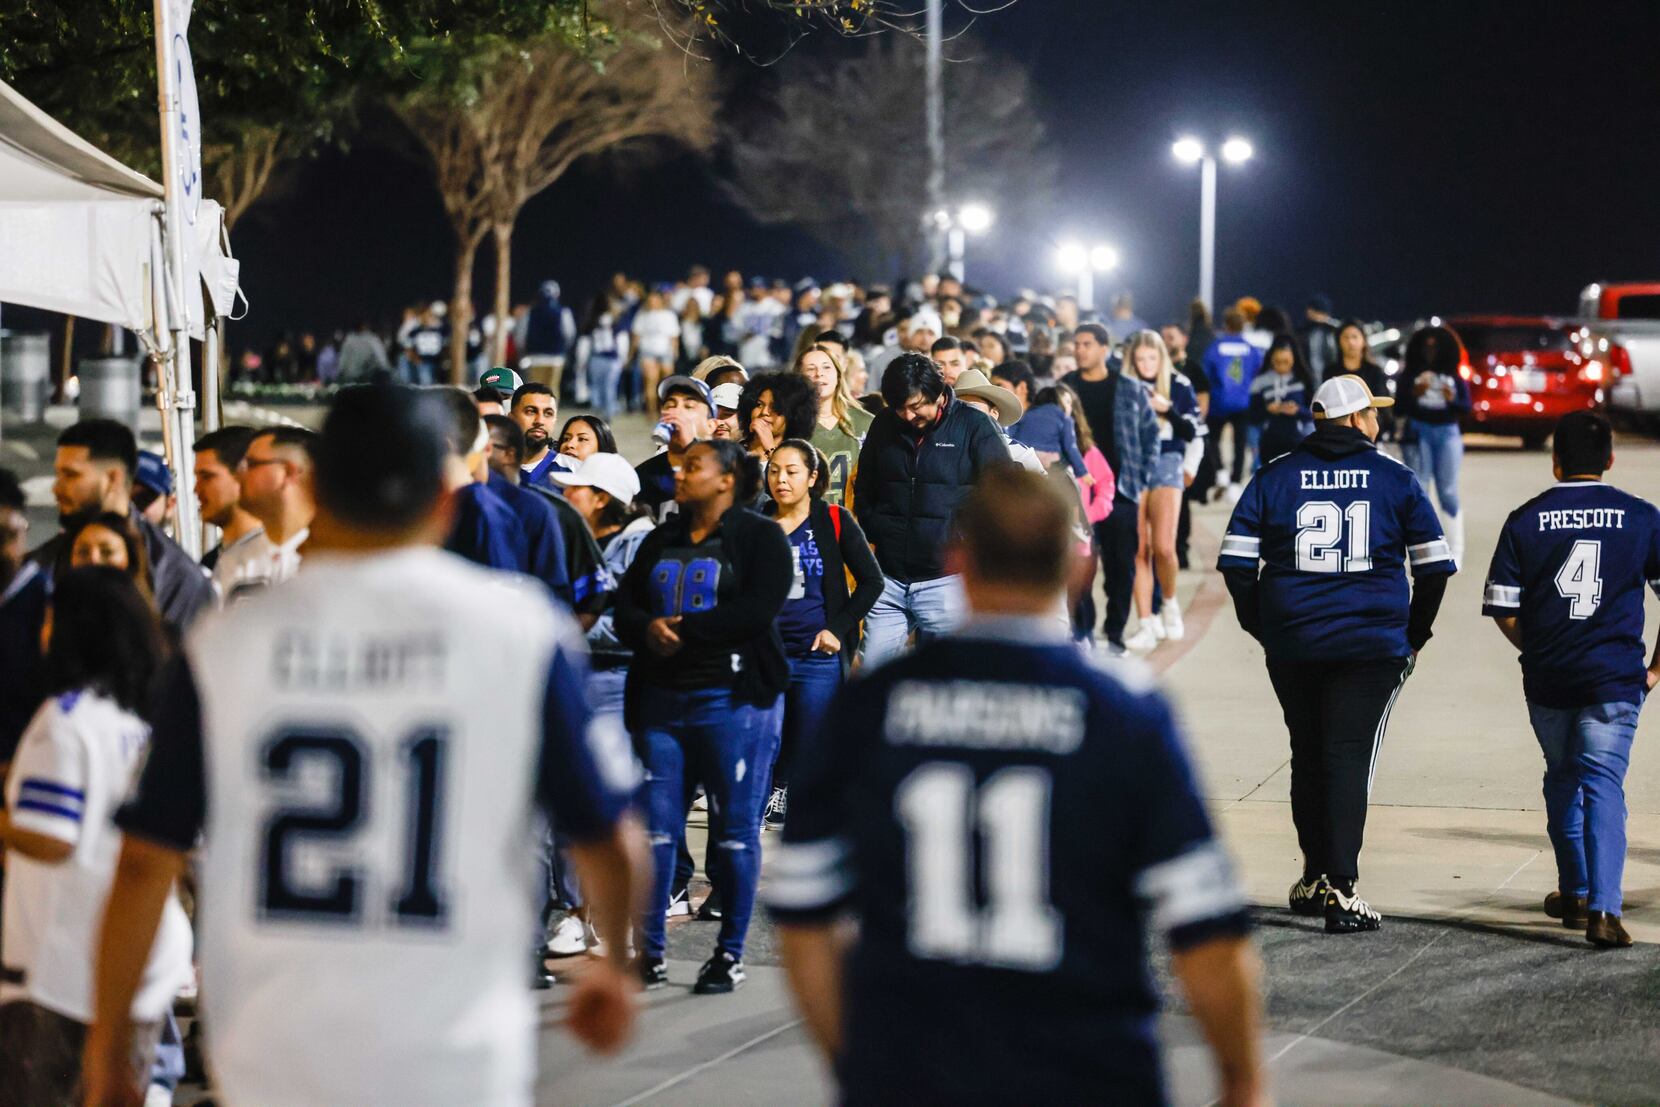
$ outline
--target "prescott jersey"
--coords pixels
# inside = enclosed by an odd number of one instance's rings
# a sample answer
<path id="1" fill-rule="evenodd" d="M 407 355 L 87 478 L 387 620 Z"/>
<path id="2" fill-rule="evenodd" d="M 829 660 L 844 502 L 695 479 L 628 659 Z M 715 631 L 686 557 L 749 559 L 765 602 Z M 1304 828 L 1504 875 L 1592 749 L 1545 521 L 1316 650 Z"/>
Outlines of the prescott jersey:
<path id="1" fill-rule="evenodd" d="M 1371 660 L 1409 656 L 1407 633 L 1410 594 L 1405 570 L 1409 566 L 1414 577 L 1456 572 L 1456 566 L 1434 509 L 1410 469 L 1381 452 L 1358 431 L 1326 427 L 1262 469 L 1252 478 L 1235 508 L 1222 541 L 1219 569 L 1260 571 L 1261 638 L 1269 657 L 1279 660 Z"/>
<path id="2" fill-rule="evenodd" d="M 152 748 L 135 797 L 117 817 L 126 832 L 184 851 L 202 837 L 198 939 L 213 1068 L 226 1102 L 253 1107 L 302 1104 L 528 1105 L 533 1087 L 535 1007 L 525 979 L 525 952 L 539 902 L 533 895 L 533 801 L 576 842 L 608 834 L 635 783 L 636 769 L 619 724 L 590 723 L 584 695 L 585 661 L 580 631 L 534 582 L 478 568 L 437 549 L 415 548 L 364 556 L 318 555 L 288 584 L 203 621 L 161 682 Z"/>
<path id="3" fill-rule="evenodd" d="M 1643 500 L 1597 480 L 1560 482 L 1511 513 L 1501 532 L 1486 583 L 1482 613 L 1489 616 L 1519 616 L 1523 640 L 1521 661 L 1526 699 L 1546 707 L 1573 708 L 1611 702 L 1641 703 L 1645 697 L 1644 583 L 1660 594 L 1660 510 Z"/>
<path id="4" fill-rule="evenodd" d="M 111 822 L 112 814 L 128 793 L 149 732 L 141 719 L 93 690 L 53 696 L 41 705 L 18 746 L 4 792 L 11 825 L 73 846 L 72 854 L 60 865 L 36 861 L 15 850 L 6 856 L 2 932 L 4 973 L 0 973 L 0 1004 L 25 999 L 82 1024 L 93 1021 L 93 974 L 99 930 L 120 852 L 121 836 Z M 180 903 L 169 893 L 157 935 L 131 1009 L 132 1018 L 148 1023 L 161 1019 L 181 987 L 191 980 L 191 930 Z"/>
<path id="5" fill-rule="evenodd" d="M 829 708 L 821 741 L 808 744 L 792 777 L 789 820 L 769 870 L 768 904 L 782 922 L 820 923 L 848 908 L 859 919 L 859 938 L 846 969 L 843 1053 L 837 1065 L 845 1103 L 1071 1103 L 1094 1102 L 1158 1102 L 1162 1094 L 1144 925 L 1163 931 L 1176 950 L 1248 930 L 1243 896 L 1212 830 L 1169 710 L 1139 665 L 1096 666 L 1050 620 L 977 620 L 850 685 Z"/>

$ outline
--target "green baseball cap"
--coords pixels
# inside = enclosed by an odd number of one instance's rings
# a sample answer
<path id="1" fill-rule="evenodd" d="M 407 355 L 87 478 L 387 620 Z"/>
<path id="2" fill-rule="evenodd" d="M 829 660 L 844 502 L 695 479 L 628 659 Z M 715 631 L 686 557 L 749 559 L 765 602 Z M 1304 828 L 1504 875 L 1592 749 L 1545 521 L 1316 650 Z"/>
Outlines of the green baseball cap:
<path id="1" fill-rule="evenodd" d="M 506 366 L 496 366 L 483 373 L 479 379 L 480 386 L 491 388 L 510 397 L 524 382 L 516 372 Z"/>

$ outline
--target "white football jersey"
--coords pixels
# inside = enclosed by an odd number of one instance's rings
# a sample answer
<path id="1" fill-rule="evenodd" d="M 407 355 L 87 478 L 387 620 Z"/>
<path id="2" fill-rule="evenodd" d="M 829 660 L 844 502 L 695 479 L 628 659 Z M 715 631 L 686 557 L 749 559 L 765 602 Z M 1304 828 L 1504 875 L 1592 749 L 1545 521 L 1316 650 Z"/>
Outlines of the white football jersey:
<path id="1" fill-rule="evenodd" d="M 21 739 L 6 784 L 6 805 L 14 826 L 73 845 L 73 853 L 60 864 L 45 864 L 12 850 L 6 858 L 3 917 L 4 981 L 0 981 L 0 1003 L 24 999 L 85 1024 L 93 1015 L 93 970 L 99 931 L 119 855 L 122 836 L 110 819 L 128 793 L 149 733 L 145 723 L 113 701 L 91 690 L 54 696 L 41 705 Z M 192 973 L 190 924 L 171 893 L 131 1013 L 139 1021 L 159 1020 Z"/>
<path id="2" fill-rule="evenodd" d="M 577 840 L 608 834 L 635 784 L 635 766 L 620 728 L 589 730 L 581 632 L 534 584 L 480 568 L 441 551 L 424 548 L 369 555 L 323 555 L 309 560 L 294 579 L 202 621 L 192 633 L 155 726 L 154 748 L 134 801 L 120 814 L 123 828 L 181 849 L 203 833 L 198 934 L 209 1058 L 226 1102 L 245 1107 L 305 1104 L 524 1105 L 533 1094 L 535 1009 L 527 978 L 538 904 L 533 897 L 532 804 L 538 803 Z"/>

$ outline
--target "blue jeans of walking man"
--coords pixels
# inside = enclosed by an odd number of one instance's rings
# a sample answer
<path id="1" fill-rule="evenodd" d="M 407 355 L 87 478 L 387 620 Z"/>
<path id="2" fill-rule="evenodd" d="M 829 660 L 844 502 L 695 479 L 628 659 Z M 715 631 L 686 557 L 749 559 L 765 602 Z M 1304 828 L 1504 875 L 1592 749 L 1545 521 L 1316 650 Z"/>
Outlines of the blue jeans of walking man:
<path id="1" fill-rule="evenodd" d="M 866 667 L 875 667 L 901 653 L 911 632 L 916 630 L 919 644 L 929 638 L 955 630 L 964 621 L 965 601 L 960 577 L 943 576 L 925 581 L 905 583 L 890 577 L 884 581 L 881 595 L 866 618 L 863 655 Z"/>
<path id="2" fill-rule="evenodd" d="M 1563 896 L 1587 896 L 1589 911 L 1620 915 L 1622 906 L 1621 887 L 1626 850 L 1626 803 L 1623 785 L 1640 710 L 1639 704 L 1618 702 L 1575 708 L 1551 708 L 1529 702 L 1530 718 L 1546 762 L 1543 786 L 1549 833 L 1557 861 L 1559 889 Z"/>

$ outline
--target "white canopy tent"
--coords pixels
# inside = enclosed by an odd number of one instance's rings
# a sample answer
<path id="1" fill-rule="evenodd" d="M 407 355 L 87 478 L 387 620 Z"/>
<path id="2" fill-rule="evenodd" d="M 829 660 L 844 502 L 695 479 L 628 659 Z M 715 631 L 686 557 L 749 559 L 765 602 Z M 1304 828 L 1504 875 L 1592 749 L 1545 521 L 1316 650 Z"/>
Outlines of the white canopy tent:
<path id="1" fill-rule="evenodd" d="M 184 229 L 183 304 L 171 304 L 164 249 L 164 192 L 162 186 L 125 166 L 59 124 L 0 81 L 0 302 L 52 310 L 130 328 L 153 355 L 169 350 L 170 334 L 182 331 L 199 340 L 231 312 L 238 289 L 238 268 L 223 230 L 223 210 L 214 202 L 203 200 Z M 180 444 L 169 434 L 169 454 L 177 487 L 189 488 L 189 433 Z M 208 343 L 206 386 L 208 411 L 216 401 L 217 341 Z M 188 549 L 196 545 L 193 536 L 181 535 Z"/>

